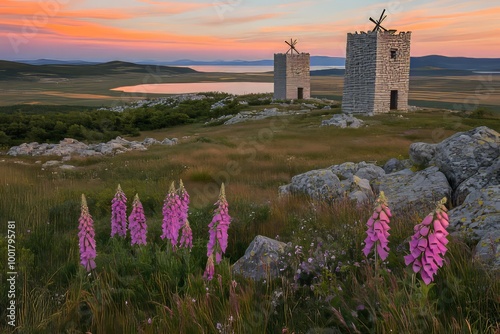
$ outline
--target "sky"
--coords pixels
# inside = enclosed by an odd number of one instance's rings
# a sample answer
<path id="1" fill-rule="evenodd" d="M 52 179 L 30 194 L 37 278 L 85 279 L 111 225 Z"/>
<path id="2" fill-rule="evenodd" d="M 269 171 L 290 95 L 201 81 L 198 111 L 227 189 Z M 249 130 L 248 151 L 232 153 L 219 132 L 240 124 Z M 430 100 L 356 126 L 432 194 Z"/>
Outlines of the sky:
<path id="1" fill-rule="evenodd" d="M 496 0 L 471 1 L 459 0 L 410 0 L 388 1 L 358 0 L 302 0 L 292 1 L 270 0 L 188 0 L 184 1 L 152 0 L 0 0 L 0 59 L 8 60 L 37 59 L 85 60 L 94 61 L 122 60 L 129 61 L 154 60 L 168 61 L 180 59 L 209 60 L 243 60 L 272 59 L 274 53 L 286 52 L 288 48 L 284 40 L 298 39 L 297 50 L 315 55 L 345 57 L 346 33 L 371 30 L 375 26 L 369 20 L 370 16 L 377 19 L 385 8 L 387 16 L 382 25 L 386 28 L 412 32 L 411 56 L 435 55 L 500 58 L 500 2 Z"/>

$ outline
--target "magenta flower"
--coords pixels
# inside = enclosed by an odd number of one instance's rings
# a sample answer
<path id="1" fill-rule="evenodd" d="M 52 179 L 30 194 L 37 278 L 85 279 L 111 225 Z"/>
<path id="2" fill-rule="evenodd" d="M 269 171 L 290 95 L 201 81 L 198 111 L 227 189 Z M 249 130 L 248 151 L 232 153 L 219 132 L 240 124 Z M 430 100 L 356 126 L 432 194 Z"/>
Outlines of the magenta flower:
<path id="1" fill-rule="evenodd" d="M 192 231 L 188 219 L 188 212 L 190 200 L 189 194 L 187 192 L 183 184 L 182 180 L 180 180 L 179 191 L 180 204 L 180 208 L 179 212 L 181 225 L 182 226 L 181 230 L 180 247 L 183 247 L 191 249 L 192 247 Z"/>
<path id="2" fill-rule="evenodd" d="M 414 230 L 415 234 L 412 237 L 410 243 L 410 254 L 404 257 L 406 266 L 412 264 L 412 268 L 415 273 L 419 273 L 425 284 L 430 284 L 434 279 L 434 275 L 437 273 L 438 269 L 442 267 L 444 262 L 443 258 L 447 250 L 446 246 L 449 242 L 447 238 L 448 233 L 446 229 L 449 224 L 449 219 L 444 205 L 446 202 L 446 197 L 437 203 L 436 209 L 423 219 L 421 223 L 415 226 Z"/>
<path id="3" fill-rule="evenodd" d="M 207 279 L 208 280 L 212 280 L 215 272 L 215 269 L 213 255 L 212 253 L 208 258 L 205 271 L 203 277 Z"/>
<path id="4" fill-rule="evenodd" d="M 132 206 L 132 211 L 129 217 L 129 226 L 131 238 L 131 245 L 137 244 L 142 245 L 146 245 L 146 238 L 147 230 L 146 219 L 143 207 L 140 201 L 138 194 L 136 194 Z"/>
<path id="5" fill-rule="evenodd" d="M 184 222 L 181 219 L 183 215 L 182 210 L 182 204 L 181 200 L 179 196 L 176 192 L 174 182 L 172 182 L 168 193 L 165 199 L 162 211 L 163 215 L 162 233 L 161 238 L 163 239 L 168 238 L 171 242 L 174 249 L 176 248 L 178 242 L 179 232 Z"/>
<path id="6" fill-rule="evenodd" d="M 118 185 L 115 196 L 112 201 L 111 224 L 111 237 L 114 237 L 116 234 L 121 237 L 126 237 L 127 229 L 126 205 L 127 199 L 124 193 L 119 185 Z"/>
<path id="7" fill-rule="evenodd" d="M 382 190 L 376 202 L 374 211 L 372 215 L 368 220 L 366 224 L 368 228 L 367 231 L 367 236 L 365 240 L 365 245 L 363 252 L 367 257 L 375 245 L 375 252 L 383 261 L 387 258 L 389 250 L 388 243 L 390 218 L 392 215 L 383 191 Z"/>
<path id="8" fill-rule="evenodd" d="M 222 183 L 219 198 L 219 200 L 214 204 L 219 206 L 214 210 L 214 216 L 209 226 L 209 241 L 207 245 L 207 256 L 209 257 L 215 252 L 215 258 L 217 265 L 222 259 L 222 255 L 225 251 L 227 247 L 228 239 L 228 230 L 231 220 L 231 218 L 228 213 L 228 203 L 225 196 L 225 190 L 224 185 Z"/>
<path id="9" fill-rule="evenodd" d="M 192 249 L 193 246 L 192 242 L 193 238 L 192 235 L 192 231 L 188 220 L 186 220 L 183 226 L 181 231 L 180 246 L 181 247 Z"/>
<path id="10" fill-rule="evenodd" d="M 96 252 L 95 233 L 93 225 L 93 221 L 92 217 L 89 212 L 86 199 L 84 194 L 82 194 L 81 213 L 79 220 L 79 234 L 78 232 L 80 253 L 81 265 L 86 268 L 87 271 L 91 271 L 91 270 L 96 268 L 95 257 L 96 259 Z"/>

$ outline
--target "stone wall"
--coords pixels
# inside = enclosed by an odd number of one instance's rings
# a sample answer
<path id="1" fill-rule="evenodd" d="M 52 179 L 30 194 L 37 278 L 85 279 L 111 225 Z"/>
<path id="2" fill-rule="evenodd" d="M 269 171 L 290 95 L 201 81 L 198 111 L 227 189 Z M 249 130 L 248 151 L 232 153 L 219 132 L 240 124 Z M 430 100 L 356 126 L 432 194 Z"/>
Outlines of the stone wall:
<path id="1" fill-rule="evenodd" d="M 387 113 L 390 109 L 391 90 L 398 90 L 397 110 L 404 111 L 408 111 L 409 76 L 410 66 L 410 44 L 411 32 L 402 32 L 398 34 L 379 33 L 377 40 L 377 70 L 375 90 L 375 100 L 374 113 Z M 396 53 L 395 57 L 391 58 L 391 50 Z"/>
<path id="2" fill-rule="evenodd" d="M 303 88 L 303 98 L 306 99 L 310 98 L 310 55 L 306 53 L 299 54 L 274 54 L 274 98 L 282 100 L 289 99 L 298 99 L 298 89 Z"/>
<path id="3" fill-rule="evenodd" d="M 401 111 L 408 110 L 409 73 L 410 61 L 410 32 L 395 34 L 380 31 L 364 33 L 347 34 L 346 67 L 342 105 L 342 110 L 346 113 L 388 113 L 391 108 L 391 90 L 397 91 L 397 109 Z"/>

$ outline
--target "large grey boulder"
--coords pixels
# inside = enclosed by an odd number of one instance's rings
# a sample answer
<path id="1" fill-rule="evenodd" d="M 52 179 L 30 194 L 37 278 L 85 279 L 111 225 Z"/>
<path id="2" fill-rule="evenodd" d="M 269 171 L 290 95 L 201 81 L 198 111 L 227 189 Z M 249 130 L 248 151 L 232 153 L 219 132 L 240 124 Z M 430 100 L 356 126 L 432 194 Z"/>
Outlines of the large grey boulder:
<path id="1" fill-rule="evenodd" d="M 477 242 L 483 238 L 492 231 L 496 231 L 500 230 L 500 185 L 494 185 L 470 193 L 466 198 L 462 205 L 449 211 L 450 225 L 450 229 L 456 234 L 466 237 L 470 240 Z"/>
<path id="2" fill-rule="evenodd" d="M 337 197 L 341 188 L 340 180 L 331 170 L 325 169 L 313 170 L 293 177 L 289 189 L 293 193 L 301 193 L 306 194 L 315 199 L 325 199 L 332 195 Z"/>
<path id="3" fill-rule="evenodd" d="M 471 193 L 486 187 L 500 184 L 500 157 L 497 157 L 492 164 L 488 167 L 483 167 L 479 168 L 478 172 L 467 179 L 461 183 L 453 193 L 453 202 L 459 204 L 463 203 L 466 197 Z"/>
<path id="4" fill-rule="evenodd" d="M 436 150 L 436 144 L 431 144 L 419 142 L 410 145 L 409 153 L 410 161 L 415 165 L 427 167 L 434 158 Z"/>
<path id="5" fill-rule="evenodd" d="M 482 126 L 467 132 L 458 133 L 444 140 L 436 146 L 436 151 L 432 163 L 438 167 L 447 177 L 453 189 L 456 189 L 464 181 L 478 172 L 480 168 L 491 166 L 495 160 L 500 156 L 500 134 L 488 127 Z"/>
<path id="6" fill-rule="evenodd" d="M 476 257 L 483 261 L 486 264 L 494 268 L 500 269 L 500 230 L 493 230 L 486 233 L 483 238 L 479 241 L 476 247 L 475 252 Z"/>
<path id="7" fill-rule="evenodd" d="M 314 170 L 293 177 L 290 184 L 280 187 L 279 190 L 280 195 L 285 195 L 291 193 L 300 193 L 308 195 L 316 199 L 335 199 L 346 196 L 361 203 L 374 198 L 374 194 L 371 188 L 370 182 L 386 174 L 381 167 L 363 161 L 359 163 L 348 162 L 338 165 L 333 165 L 326 169 Z"/>
<path id="8" fill-rule="evenodd" d="M 391 158 L 384 164 L 383 169 L 386 174 L 388 174 L 400 171 L 412 167 L 412 164 L 410 160 L 400 160 L 396 158 Z"/>
<path id="9" fill-rule="evenodd" d="M 348 162 L 337 165 L 330 166 L 328 169 L 330 170 L 340 178 L 343 179 L 351 179 L 355 175 L 361 178 L 366 179 L 370 181 L 374 179 L 385 175 L 385 171 L 380 167 L 373 164 L 362 161 L 358 163 Z"/>
<path id="10" fill-rule="evenodd" d="M 280 275 L 279 260 L 281 255 L 283 255 L 286 245 L 285 243 L 266 237 L 258 235 L 253 240 L 245 252 L 244 256 L 234 263 L 232 269 L 233 273 L 242 275 L 247 278 L 250 278 L 257 281 L 259 280 L 266 279 L 269 277 L 274 278 Z"/>
<path id="11" fill-rule="evenodd" d="M 427 210 L 435 205 L 435 202 L 445 197 L 450 198 L 451 194 L 451 188 L 444 174 L 439 171 L 437 167 L 430 167 L 426 169 L 418 172 L 413 172 L 408 169 L 387 175 L 372 182 L 372 185 L 376 190 L 384 192 L 388 200 L 389 207 L 394 211 L 400 211 L 410 208 L 413 210 Z"/>

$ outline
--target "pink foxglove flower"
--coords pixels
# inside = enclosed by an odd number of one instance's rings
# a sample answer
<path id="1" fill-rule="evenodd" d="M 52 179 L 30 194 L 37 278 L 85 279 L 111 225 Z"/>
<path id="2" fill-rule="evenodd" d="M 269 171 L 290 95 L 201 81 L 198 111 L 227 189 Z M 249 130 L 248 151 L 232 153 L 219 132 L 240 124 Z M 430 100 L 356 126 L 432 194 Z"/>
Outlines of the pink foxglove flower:
<path id="1" fill-rule="evenodd" d="M 181 200 L 179 196 L 176 192 L 174 182 L 172 182 L 168 193 L 165 199 L 162 211 L 163 215 L 162 233 L 161 238 L 164 239 L 166 238 L 170 240 L 174 250 L 178 243 L 179 231 L 182 226 L 183 222 L 181 220 L 182 215 L 181 210 Z"/>
<path id="2" fill-rule="evenodd" d="M 126 237 L 127 227 L 126 205 L 127 199 L 124 193 L 119 185 L 118 185 L 115 196 L 112 201 L 111 224 L 111 237 L 117 235 L 121 237 Z"/>
<path id="3" fill-rule="evenodd" d="M 193 245 L 192 242 L 193 238 L 192 235 L 192 231 L 188 220 L 186 220 L 183 227 L 182 226 L 180 242 L 180 247 L 184 247 L 187 248 L 192 249 Z"/>
<path id="4" fill-rule="evenodd" d="M 212 253 L 208 258 L 205 271 L 203 277 L 207 279 L 208 280 L 212 280 L 215 272 L 215 269 L 213 255 Z"/>
<path id="5" fill-rule="evenodd" d="M 225 196 L 225 191 L 224 184 L 222 184 L 220 192 L 219 199 L 215 204 L 217 207 L 214 212 L 213 218 L 209 226 L 209 241 L 207 247 L 207 256 L 211 256 L 215 252 L 215 258 L 217 265 L 222 260 L 222 256 L 225 251 L 227 247 L 228 239 L 228 230 L 231 220 L 231 218 L 228 213 L 228 203 Z"/>
<path id="6" fill-rule="evenodd" d="M 96 256 L 96 251 L 95 234 L 92 217 L 89 212 L 86 199 L 84 194 L 82 194 L 81 213 L 79 220 L 79 234 L 78 232 L 80 253 L 81 265 L 86 268 L 87 271 L 91 271 L 91 270 L 96 268 L 95 260 Z"/>
<path id="7" fill-rule="evenodd" d="M 375 245 L 374 251 L 383 261 L 387 258 L 389 250 L 388 243 L 389 232 L 390 227 L 389 226 L 390 218 L 392 215 L 383 191 L 382 190 L 376 202 L 375 209 L 372 215 L 368 220 L 366 224 L 368 228 L 367 231 L 367 236 L 365 240 L 365 245 L 363 252 L 367 257 L 370 252 Z"/>
<path id="8" fill-rule="evenodd" d="M 437 205 L 436 209 L 423 219 L 421 223 L 415 226 L 414 230 L 415 234 L 412 237 L 410 243 L 410 254 L 405 257 L 405 262 L 408 267 L 412 263 L 412 268 L 415 273 L 419 273 L 424 283 L 428 285 L 434 280 L 434 276 L 437 272 L 439 268 L 443 266 L 443 258 L 447 250 L 446 246 L 449 242 L 447 238 L 448 233 L 446 229 L 449 224 L 449 219 L 444 205 L 446 202 L 446 198 L 443 198 Z"/>
<path id="9" fill-rule="evenodd" d="M 180 206 L 180 210 L 179 210 L 181 226 L 182 226 L 181 230 L 180 247 L 183 247 L 191 249 L 192 247 L 192 231 L 188 219 L 188 212 L 190 200 L 189 194 L 187 192 L 183 184 L 182 180 L 180 180 L 179 190 Z"/>
<path id="10" fill-rule="evenodd" d="M 129 217 L 129 226 L 131 238 L 131 245 L 137 244 L 142 245 L 146 245 L 146 240 L 147 228 L 146 219 L 143 207 L 140 201 L 138 194 L 136 194 L 132 206 L 132 211 Z"/>

